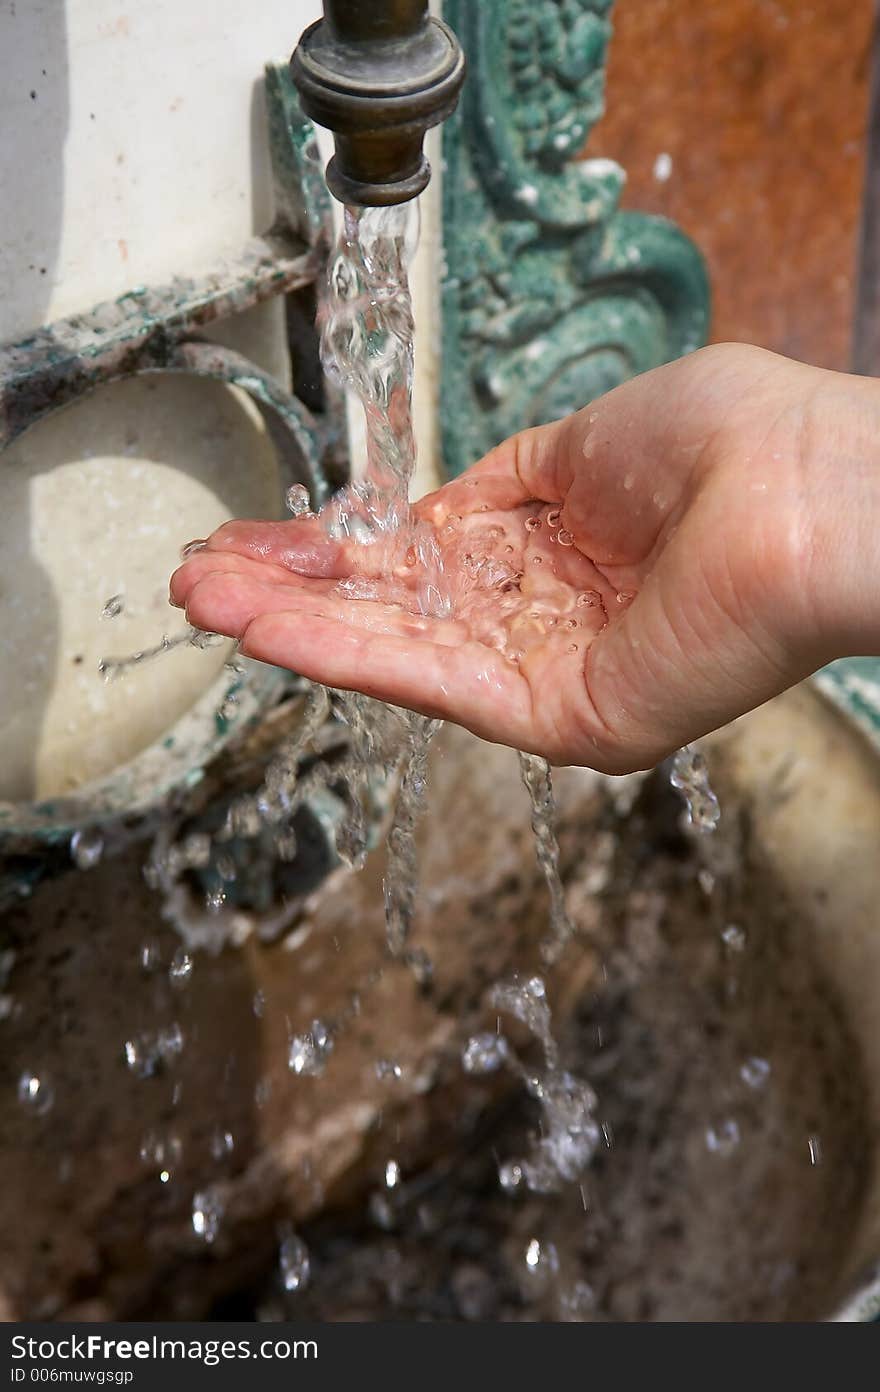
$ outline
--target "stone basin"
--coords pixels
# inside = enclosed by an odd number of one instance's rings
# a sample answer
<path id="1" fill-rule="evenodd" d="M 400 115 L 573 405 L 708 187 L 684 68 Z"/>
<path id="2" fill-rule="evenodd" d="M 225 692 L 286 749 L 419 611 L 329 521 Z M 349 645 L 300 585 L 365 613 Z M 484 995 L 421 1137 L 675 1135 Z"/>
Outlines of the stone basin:
<path id="1" fill-rule="evenodd" d="M 538 948 L 546 928 L 546 891 L 536 864 L 515 756 L 448 729 L 433 752 L 431 804 L 421 827 L 422 902 L 415 941 L 434 962 L 431 982 L 384 958 L 380 848 L 360 874 L 339 869 L 313 893 L 283 938 L 196 954 L 191 981 L 174 989 L 167 972 L 180 940 L 140 875 L 146 846 L 135 843 L 92 870 L 56 876 L 4 917 L 4 949 L 15 954 L 3 996 L 0 1219 L 6 1239 L 1 1298 L 6 1318 L 193 1318 L 231 1310 L 268 1318 L 862 1319 L 874 1308 L 880 1222 L 877 1130 L 880 1048 L 874 1024 L 879 977 L 880 768 L 864 739 L 806 686 L 745 718 L 707 744 L 724 820 L 717 837 L 695 840 L 680 831 L 680 810 L 661 775 L 613 781 L 576 769 L 556 773 L 568 908 L 580 932 L 545 978 L 567 1065 L 592 1081 L 607 1134 L 583 1181 L 552 1197 L 500 1194 L 496 1163 L 522 1149 L 535 1116 L 510 1075 L 466 1076 L 459 1059 L 469 1033 L 497 1026 L 486 992 L 497 978 L 543 970 Z M 321 1077 L 298 1076 L 288 1068 L 289 1040 L 319 1018 L 340 1021 L 339 1039 Z M 292 1222 L 312 1250 L 312 1286 L 292 1297 L 279 1290 L 278 1238 Z M 125 1042 L 178 1024 L 183 1044 L 152 1077 L 126 1068 Z M 192 1230 L 193 1197 L 209 1189 L 223 1211 L 212 1243 Z M 536 1236 L 551 1254 L 533 1281 L 522 1254 Z M 45 1090 L 33 1104 L 18 1099 L 21 1075 L 38 1075 Z M 401 1167 L 395 1194 L 382 1184 L 390 1157 Z M 507 1031 L 526 1062 L 529 1038 Z M 363 1281 L 363 1265 L 391 1276 Z"/>

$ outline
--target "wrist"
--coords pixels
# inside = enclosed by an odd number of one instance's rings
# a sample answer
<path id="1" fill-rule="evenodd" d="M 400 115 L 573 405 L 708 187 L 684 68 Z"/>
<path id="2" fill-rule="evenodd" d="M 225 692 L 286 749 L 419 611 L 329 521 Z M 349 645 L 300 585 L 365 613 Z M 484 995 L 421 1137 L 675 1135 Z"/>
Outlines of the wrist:
<path id="1" fill-rule="evenodd" d="M 803 481 L 802 530 L 806 560 L 807 593 L 815 621 L 813 634 L 822 662 L 849 655 L 880 655 L 880 381 L 824 372 L 805 411 L 801 463 Z"/>

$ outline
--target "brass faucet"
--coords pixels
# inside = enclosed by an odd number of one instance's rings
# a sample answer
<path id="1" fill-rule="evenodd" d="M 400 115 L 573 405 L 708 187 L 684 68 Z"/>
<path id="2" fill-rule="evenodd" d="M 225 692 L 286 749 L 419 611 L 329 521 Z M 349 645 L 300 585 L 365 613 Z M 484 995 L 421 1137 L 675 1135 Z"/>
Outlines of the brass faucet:
<path id="1" fill-rule="evenodd" d="M 429 182 L 430 169 L 422 150 L 425 131 L 443 121 L 455 108 L 466 68 L 460 44 L 448 26 L 429 15 L 427 0 L 324 0 L 324 18 L 305 30 L 290 62 L 305 114 L 334 133 L 335 155 L 327 167 L 327 183 L 336 199 L 351 205 L 388 205 L 403 203 L 419 194 Z"/>

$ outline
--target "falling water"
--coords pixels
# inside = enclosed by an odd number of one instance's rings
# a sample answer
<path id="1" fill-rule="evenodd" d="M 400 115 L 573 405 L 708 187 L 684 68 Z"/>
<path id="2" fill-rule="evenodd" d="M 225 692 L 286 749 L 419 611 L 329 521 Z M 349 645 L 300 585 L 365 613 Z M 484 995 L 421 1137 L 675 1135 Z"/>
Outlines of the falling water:
<path id="1" fill-rule="evenodd" d="M 326 370 L 357 396 L 365 414 L 367 449 L 366 474 L 328 504 L 326 525 L 333 535 L 367 545 L 384 542 L 386 561 L 414 535 L 408 492 L 417 457 L 412 419 L 413 349 L 414 330 L 407 264 L 415 242 L 417 209 L 409 203 L 394 208 L 344 209 L 343 228 L 329 268 L 327 300 L 323 310 L 322 359 Z M 387 769 L 390 749 L 401 739 L 399 792 L 389 834 L 384 892 L 388 948 L 396 957 L 405 953 L 411 932 L 416 896 L 416 825 L 426 797 L 428 748 L 440 722 L 412 713 L 393 709 L 358 693 L 340 693 L 341 709 L 351 729 L 357 751 L 368 755 L 382 749 Z M 352 864 L 361 861 L 366 844 L 365 775 L 353 780 L 354 809 L 336 844 Z"/>
<path id="2" fill-rule="evenodd" d="M 346 599 L 396 599 L 386 579 L 404 574 L 406 607 L 437 620 L 469 611 L 483 641 L 517 664 L 529 643 L 558 635 L 567 660 L 579 652 L 579 632 L 603 606 L 592 588 L 563 601 L 521 596 L 521 573 L 496 556 L 493 529 L 471 529 L 466 540 L 445 536 L 457 564 L 446 566 L 436 529 L 415 517 L 408 496 L 416 457 L 412 420 L 413 322 L 406 267 L 415 241 L 415 209 L 408 205 L 385 209 L 348 209 L 330 267 L 322 320 L 322 357 L 326 370 L 360 401 L 366 421 L 366 466 L 321 509 L 321 522 L 332 538 L 357 544 L 366 563 L 337 586 Z M 431 963 L 411 944 L 417 893 L 416 830 L 426 799 L 429 746 L 441 722 L 354 693 L 303 684 L 297 729 L 276 747 L 257 788 L 234 796 L 221 826 L 209 831 L 182 830 L 169 821 L 155 840 L 145 872 L 149 884 L 162 892 L 165 915 L 179 928 L 185 943 L 167 971 L 172 989 L 185 990 L 193 969 L 192 951 L 244 940 L 254 921 L 229 902 L 237 845 L 265 843 L 279 862 L 293 861 L 297 853 L 295 817 L 314 793 L 343 785 L 347 807 L 334 832 L 340 860 L 357 869 L 365 860 L 376 819 L 376 786 L 396 778 L 398 789 L 388 832 L 384 893 L 387 948 L 392 957 L 407 962 L 419 981 L 430 979 Z M 502 1032 L 471 1036 L 461 1057 L 464 1069 L 474 1075 L 508 1068 L 540 1109 L 540 1129 L 526 1154 L 499 1164 L 501 1188 L 546 1193 L 579 1179 L 601 1139 L 590 1085 L 561 1067 L 542 978 L 497 982 L 488 996 L 492 1007 L 520 1022 L 541 1047 L 543 1066 L 527 1066 Z M 550 895 L 549 931 L 541 947 L 545 962 L 554 963 L 574 934 L 561 878 L 551 775 L 546 759 L 520 753 L 522 779 L 530 800 L 537 859 Z M 289 1032 L 287 1066 L 296 1077 L 319 1078 L 331 1059 L 338 1036 L 358 1010 L 362 981 L 339 1014 Z M 126 1065 L 138 1080 L 172 1069 L 187 1040 L 176 1022 L 162 1029 L 134 1034 L 123 1043 Z M 698 754 L 686 749 L 677 758 L 671 780 L 686 797 L 693 825 L 706 829 L 718 810 Z M 183 645 L 206 647 L 223 640 L 192 627 L 128 658 L 105 658 L 100 670 L 107 681 Z M 218 1237 L 224 1204 L 217 1186 L 207 1185 L 192 1196 L 192 1231 L 208 1245 Z M 295 1291 L 309 1280 L 309 1253 L 295 1232 L 284 1230 L 278 1261 L 284 1290 Z M 561 526 L 558 508 L 524 519 L 525 530 L 568 548 L 574 539 Z M 174 1177 L 168 1144 L 163 1139 L 147 1148 L 164 1184 Z M 285 499 L 293 519 L 312 517 L 308 492 L 293 484 Z M 295 900 L 268 914 L 260 929 L 282 930 L 299 908 Z M 326 753 L 322 732 L 341 721 L 346 729 L 345 750 Z M 70 850 L 82 867 L 101 856 L 81 840 Z M 385 1188 L 399 1188 L 400 1164 L 391 1156 L 385 1166 Z M 401 1065 L 382 1059 L 376 1067 L 382 1077 L 400 1078 Z M 43 1103 L 46 1084 L 29 1083 L 29 1105 Z M 122 612 L 123 596 L 113 596 L 103 608 L 104 619 Z M 193 876 L 205 884 L 203 905 L 193 905 Z M 502 633 L 495 611 L 511 621 L 512 638 Z M 230 664 L 236 684 L 247 678 L 238 660 Z M 220 1159 L 227 1149 L 221 1140 L 211 1154 Z M 535 1267 L 549 1259 L 538 1244 Z M 449 518 L 445 529 L 454 533 L 459 519 Z"/>
<path id="3" fill-rule="evenodd" d="M 720 809 L 718 800 L 710 785 L 706 763 L 701 753 L 692 746 L 686 746 L 674 755 L 670 776 L 671 784 L 681 796 L 685 804 L 687 825 L 699 833 L 710 833 L 717 827 L 720 817 Z"/>
<path id="4" fill-rule="evenodd" d="M 557 959 L 574 931 L 565 906 L 564 889 L 559 870 L 559 848 L 555 828 L 555 805 L 549 765 L 546 760 L 534 755 L 519 753 L 522 778 L 530 798 L 532 810 L 531 823 L 535 841 L 538 862 L 547 883 L 550 899 L 550 931 L 542 946 L 542 954 L 549 963 Z"/>

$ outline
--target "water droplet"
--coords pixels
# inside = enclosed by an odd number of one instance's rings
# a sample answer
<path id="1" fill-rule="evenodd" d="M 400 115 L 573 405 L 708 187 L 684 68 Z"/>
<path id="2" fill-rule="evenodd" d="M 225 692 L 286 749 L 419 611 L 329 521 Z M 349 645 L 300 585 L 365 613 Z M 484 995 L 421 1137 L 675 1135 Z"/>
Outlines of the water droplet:
<path id="1" fill-rule="evenodd" d="M 234 719 L 239 703 L 239 699 L 238 694 L 234 691 L 230 691 L 226 695 L 217 710 L 217 716 L 219 720 L 228 723 Z"/>
<path id="2" fill-rule="evenodd" d="M 808 1138 L 808 1152 L 811 1166 L 817 1166 L 821 1164 L 823 1160 L 821 1138 L 816 1134 L 811 1134 Z"/>
<path id="3" fill-rule="evenodd" d="M 526 518 L 525 521 L 525 527 L 526 531 L 532 533 L 537 531 L 541 526 L 541 518 L 533 515 Z"/>
<path id="4" fill-rule="evenodd" d="M 429 987 L 433 981 L 434 969 L 433 963 L 427 951 L 423 948 L 414 948 L 407 953 L 406 960 L 416 982 L 422 987 Z"/>
<path id="5" fill-rule="evenodd" d="M 682 796 L 685 805 L 688 826 L 698 833 L 705 834 L 715 831 L 720 819 L 720 805 L 710 785 L 706 763 L 700 752 L 687 745 L 674 756 L 670 776 L 670 783 Z"/>
<path id="6" fill-rule="evenodd" d="M 376 1077 L 381 1080 L 400 1080 L 403 1075 L 403 1068 L 398 1062 L 388 1059 L 381 1059 L 376 1062 L 375 1067 Z"/>
<path id="7" fill-rule="evenodd" d="M 577 1280 L 563 1290 L 559 1295 L 560 1312 L 562 1319 L 568 1322 L 585 1322 L 587 1316 L 596 1306 L 596 1297 L 593 1288 L 585 1281 Z"/>
<path id="8" fill-rule="evenodd" d="M 142 1079 L 150 1078 L 172 1064 L 175 1059 L 182 1051 L 185 1042 L 183 1033 L 179 1024 L 175 1023 L 169 1027 L 155 1031 L 146 1031 L 125 1041 L 124 1054 L 127 1066 L 138 1077 Z"/>
<path id="9" fill-rule="evenodd" d="M 204 868 L 209 864 L 211 856 L 211 837 L 206 833 L 192 833 L 184 839 L 179 848 L 180 858 L 183 865 L 192 868 Z"/>
<path id="10" fill-rule="evenodd" d="M 588 590 L 579 594 L 576 601 L 577 607 L 592 607 L 601 603 L 601 596 L 596 590 Z"/>
<path id="11" fill-rule="evenodd" d="M 616 593 L 615 598 L 616 602 L 623 606 L 632 603 L 636 596 L 636 592 L 631 590 L 624 589 Z"/>
<path id="12" fill-rule="evenodd" d="M 468 1039 L 463 1051 L 461 1060 L 464 1071 L 471 1074 L 485 1074 L 497 1071 L 509 1057 L 509 1047 L 507 1039 L 501 1034 L 486 1032 L 475 1035 Z"/>
<path id="13" fill-rule="evenodd" d="M 522 1187 L 524 1177 L 522 1167 L 518 1162 L 511 1161 L 501 1164 L 498 1171 L 500 1187 L 507 1193 L 513 1193 Z"/>
<path id="14" fill-rule="evenodd" d="M 285 501 L 288 511 L 295 517 L 301 517 L 309 515 L 311 511 L 311 503 L 308 489 L 301 484 L 294 484 L 287 489 L 285 496 Z"/>
<path id="15" fill-rule="evenodd" d="M 323 1072 L 333 1048 L 333 1039 L 326 1025 L 319 1020 L 314 1020 L 309 1031 L 291 1038 L 288 1051 L 288 1066 L 291 1071 L 300 1076 L 318 1076 Z"/>
<path id="16" fill-rule="evenodd" d="M 653 166 L 653 173 L 655 180 L 662 183 L 667 181 L 671 176 L 673 168 L 673 161 L 672 157 L 669 153 L 664 151 L 659 153 L 656 157 Z"/>
<path id="17" fill-rule="evenodd" d="M 560 546 L 567 547 L 573 546 L 575 539 L 573 534 L 569 531 L 564 529 L 560 529 L 557 535 L 557 539 Z"/>
<path id="18" fill-rule="evenodd" d="M 180 1138 L 174 1134 L 166 1135 L 150 1130 L 142 1139 L 139 1150 L 141 1161 L 151 1168 L 155 1167 L 163 1184 L 168 1183 L 172 1177 L 182 1158 L 183 1148 Z"/>
<path id="19" fill-rule="evenodd" d="M 41 1077 L 29 1071 L 24 1071 L 19 1077 L 17 1091 L 19 1102 L 34 1115 L 43 1116 L 51 1110 L 54 1100 L 54 1090 L 51 1084 L 45 1077 Z"/>
<path id="20" fill-rule="evenodd" d="M 555 528 L 559 526 L 561 515 L 561 509 L 557 508 L 549 511 L 546 516 L 547 525 L 551 528 Z"/>
<path id="21" fill-rule="evenodd" d="M 566 649 L 566 655 L 576 655 L 579 650 L 577 644 L 570 644 Z"/>
<path id="22" fill-rule="evenodd" d="M 712 1153 L 727 1157 L 734 1153 L 740 1142 L 740 1129 L 737 1122 L 732 1118 L 727 1118 L 714 1125 L 709 1126 L 705 1133 L 705 1140 L 706 1148 Z"/>
<path id="23" fill-rule="evenodd" d="M 702 868 L 697 872 L 697 881 L 702 892 L 708 897 L 712 895 L 715 885 L 715 877 L 708 869 Z"/>
<path id="24" fill-rule="evenodd" d="M 209 1147 L 211 1156 L 214 1160 L 219 1161 L 234 1150 L 234 1137 L 230 1131 L 217 1129 L 212 1134 Z"/>
<path id="25" fill-rule="evenodd" d="M 191 1221 L 193 1232 L 209 1245 L 215 1241 L 218 1235 L 224 1210 L 224 1202 L 218 1189 L 214 1185 L 196 1193 L 193 1198 Z"/>
<path id="26" fill-rule="evenodd" d="M 533 565 L 540 565 L 543 563 L 543 559 L 540 555 L 536 555 L 530 558 Z"/>
<path id="27" fill-rule="evenodd" d="M 769 1079 L 771 1072 L 771 1065 L 767 1059 L 757 1056 L 750 1056 L 742 1065 L 740 1069 L 740 1076 L 747 1086 L 756 1090 L 762 1088 Z"/>
<path id="28" fill-rule="evenodd" d="M 525 1252 L 525 1263 L 529 1272 L 535 1274 L 548 1275 L 558 1270 L 559 1263 L 557 1250 L 553 1243 L 542 1243 L 536 1238 L 532 1238 L 527 1245 Z"/>
<path id="29" fill-rule="evenodd" d="M 181 947 L 176 950 L 168 972 L 170 983 L 177 989 L 185 987 L 191 979 L 194 964 L 193 958 Z"/>
<path id="30" fill-rule="evenodd" d="M 185 560 L 194 554 L 206 548 L 208 543 L 206 539 L 195 539 L 182 546 L 180 553 L 180 559 Z"/>
<path id="31" fill-rule="evenodd" d="M 737 924 L 729 923 L 721 930 L 721 938 L 726 948 L 732 953 L 739 953 L 745 950 L 747 939 L 746 931 Z"/>
<path id="32" fill-rule="evenodd" d="M 288 1228 L 284 1231 L 279 1248 L 279 1267 L 281 1282 L 285 1291 L 292 1293 L 305 1289 L 309 1281 L 311 1266 L 309 1250 L 301 1239 L 292 1229 Z"/>
<path id="33" fill-rule="evenodd" d="M 390 1159 L 386 1164 L 384 1177 L 386 1188 L 391 1189 L 395 1188 L 400 1185 L 401 1172 L 399 1163 L 395 1159 Z"/>
<path id="34" fill-rule="evenodd" d="M 121 594 L 117 594 L 108 599 L 103 606 L 100 617 L 105 620 L 114 618 L 118 616 L 123 612 L 125 605 L 125 597 Z"/>
<path id="35" fill-rule="evenodd" d="M 390 1231 L 394 1227 L 396 1219 L 394 1207 L 386 1193 L 381 1191 L 376 1191 L 370 1195 L 368 1202 L 368 1213 L 375 1225 L 385 1231 Z"/>
<path id="36" fill-rule="evenodd" d="M 100 862 L 104 849 L 104 839 L 96 827 L 78 829 L 71 837 L 70 846 L 71 857 L 78 869 L 87 870 L 95 867 Z"/>
<path id="37" fill-rule="evenodd" d="M 161 965 L 161 952 L 159 944 L 156 940 L 148 940 L 140 945 L 138 952 L 140 965 L 145 974 L 151 974 L 158 970 Z"/>

